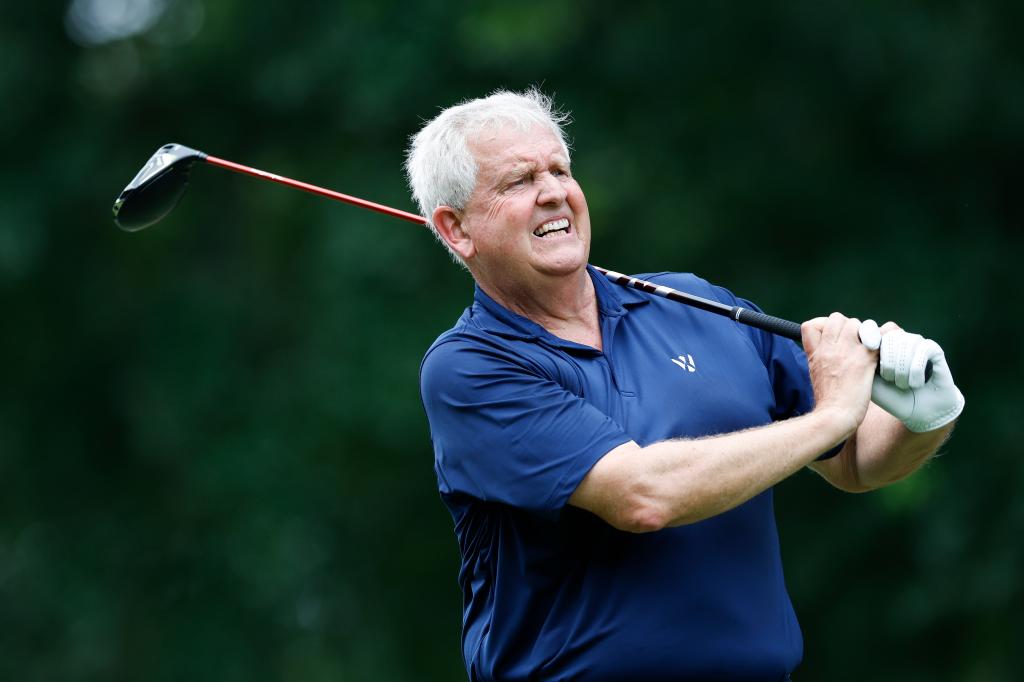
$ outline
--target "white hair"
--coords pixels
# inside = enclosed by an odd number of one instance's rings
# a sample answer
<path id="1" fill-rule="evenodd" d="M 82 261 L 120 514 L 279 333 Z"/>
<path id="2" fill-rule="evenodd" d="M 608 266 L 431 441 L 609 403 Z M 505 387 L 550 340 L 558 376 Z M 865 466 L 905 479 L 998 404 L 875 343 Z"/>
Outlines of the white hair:
<path id="1" fill-rule="evenodd" d="M 505 124 L 526 130 L 535 125 L 547 126 L 560 140 L 567 162 L 570 158 L 564 127 L 570 122 L 570 115 L 555 108 L 552 99 L 533 87 L 521 93 L 499 89 L 487 97 L 465 101 L 443 110 L 412 137 L 405 163 L 405 169 L 413 197 L 429 227 L 458 263 L 462 260 L 441 237 L 432 221 L 433 211 L 440 206 L 449 206 L 460 212 L 464 209 L 475 187 L 477 171 L 476 161 L 468 146 L 469 136 L 481 130 Z"/>

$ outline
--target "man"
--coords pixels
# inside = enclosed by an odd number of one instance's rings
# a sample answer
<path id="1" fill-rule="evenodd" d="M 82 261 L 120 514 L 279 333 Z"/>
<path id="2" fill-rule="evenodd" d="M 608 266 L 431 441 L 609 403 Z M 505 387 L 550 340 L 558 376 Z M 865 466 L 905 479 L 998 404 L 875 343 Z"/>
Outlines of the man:
<path id="1" fill-rule="evenodd" d="M 439 490 L 453 517 L 462 557 L 460 580 L 464 601 L 463 653 L 471 680 L 783 680 L 803 655 L 801 634 L 783 582 L 771 487 L 807 465 L 842 490 L 865 491 L 899 480 L 917 469 L 947 437 L 964 404 L 937 344 L 883 325 L 881 374 L 875 394 L 901 421 L 869 402 L 879 356 L 857 338 L 862 323 L 836 313 L 803 324 L 803 350 L 790 341 L 613 284 L 588 267 L 590 220 L 584 193 L 573 177 L 562 127 L 566 120 L 540 92 L 500 93 L 445 110 L 414 137 L 406 165 L 415 198 L 439 238 L 476 280 L 474 304 L 428 350 L 421 369 L 421 392 L 431 428 Z M 738 298 L 692 275 L 662 274 L 654 281 L 733 305 Z M 934 375 L 924 384 L 924 366 L 931 361 Z"/>

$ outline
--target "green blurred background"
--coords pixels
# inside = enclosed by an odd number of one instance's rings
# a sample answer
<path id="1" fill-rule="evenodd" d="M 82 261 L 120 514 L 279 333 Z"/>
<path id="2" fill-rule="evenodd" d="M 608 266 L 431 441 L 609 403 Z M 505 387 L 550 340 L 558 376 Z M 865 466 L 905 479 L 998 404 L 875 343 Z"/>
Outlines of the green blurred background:
<path id="1" fill-rule="evenodd" d="M 418 398 L 417 369 L 423 351 L 471 299 L 471 283 L 426 232 L 406 223 L 212 168 L 195 168 L 192 188 L 175 214 L 156 228 L 132 235 L 114 229 L 111 201 L 159 144 L 175 141 L 237 161 L 411 210 L 400 167 L 406 138 L 441 107 L 503 87 L 539 84 L 574 114 L 575 172 L 588 195 L 594 227 L 593 262 L 626 272 L 692 270 L 791 320 L 838 311 L 900 322 L 940 341 L 969 403 L 945 454 L 908 482 L 869 495 L 845 496 L 806 472 L 778 486 L 777 503 L 788 583 L 807 638 L 802 680 L 1020 680 L 1024 505 L 1020 501 L 1020 276 L 1012 264 L 1022 245 L 1018 168 L 1024 147 L 1024 11 L 1019 3 L 797 1 L 784 3 L 436 2 L 326 1 L 272 4 L 203 0 L 77 0 L 53 3 L 5 3 L 0 19 L 0 299 L 3 315 L 0 415 L 0 678 L 24 680 L 462 680 L 458 559 L 451 523 L 436 493 L 428 431 Z"/>

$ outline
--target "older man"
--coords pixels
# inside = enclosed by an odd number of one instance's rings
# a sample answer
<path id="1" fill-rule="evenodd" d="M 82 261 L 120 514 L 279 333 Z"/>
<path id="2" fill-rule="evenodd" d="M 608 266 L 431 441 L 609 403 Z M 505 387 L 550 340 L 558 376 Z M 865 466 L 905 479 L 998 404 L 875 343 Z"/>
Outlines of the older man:
<path id="1" fill-rule="evenodd" d="M 945 439 L 964 404 L 937 345 L 886 324 L 882 353 L 891 409 L 902 421 L 869 402 L 879 355 L 858 340 L 859 321 L 836 314 L 803 324 L 804 349 L 784 339 L 611 284 L 588 266 L 591 226 L 585 195 L 573 176 L 560 116 L 542 93 L 501 93 L 446 109 L 414 137 L 406 166 L 416 200 L 440 240 L 475 278 L 474 304 L 428 350 L 421 369 L 421 391 L 431 429 L 440 494 L 453 517 L 462 557 L 460 580 L 464 602 L 463 653 L 471 680 L 784 680 L 802 656 L 802 637 L 785 587 L 772 508 L 772 486 L 808 465 L 841 490 L 864 491 L 904 478 L 922 464 Z M 655 281 L 735 305 L 735 296 L 690 274 L 662 274 Z M 931 360 L 933 378 L 923 387 L 923 366 Z"/>

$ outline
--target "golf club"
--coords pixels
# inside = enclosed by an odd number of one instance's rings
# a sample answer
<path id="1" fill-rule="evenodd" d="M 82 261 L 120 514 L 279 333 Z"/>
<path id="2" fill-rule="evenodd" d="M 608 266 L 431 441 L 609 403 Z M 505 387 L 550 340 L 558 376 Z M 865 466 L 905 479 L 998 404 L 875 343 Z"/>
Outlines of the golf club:
<path id="1" fill-rule="evenodd" d="M 427 222 L 421 216 L 218 158 L 179 144 L 172 143 L 161 146 L 150 158 L 113 203 L 114 222 L 123 230 L 133 232 L 149 227 L 162 219 L 176 207 L 187 187 L 191 168 L 198 161 L 277 183 L 423 225 Z M 613 282 L 730 318 L 736 321 L 802 343 L 800 325 L 794 322 L 738 306 L 731 306 L 595 266 L 594 267 Z M 926 381 L 931 375 L 931 362 L 926 369 Z"/>

